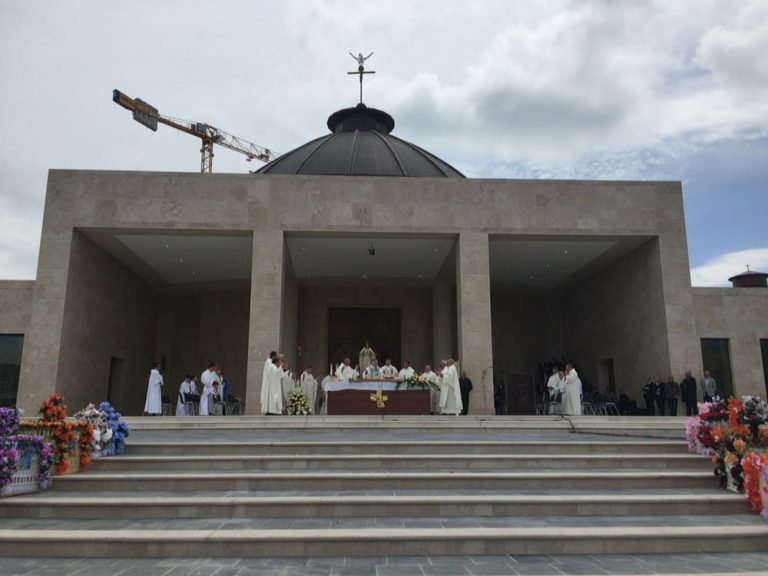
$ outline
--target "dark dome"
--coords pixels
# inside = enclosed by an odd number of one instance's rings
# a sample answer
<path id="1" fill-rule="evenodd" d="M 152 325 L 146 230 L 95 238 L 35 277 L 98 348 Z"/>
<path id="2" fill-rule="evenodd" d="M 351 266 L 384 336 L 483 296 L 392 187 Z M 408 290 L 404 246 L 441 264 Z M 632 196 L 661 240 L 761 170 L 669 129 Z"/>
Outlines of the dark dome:
<path id="1" fill-rule="evenodd" d="M 386 176 L 464 178 L 464 175 L 447 163 L 415 145 L 391 135 L 395 123 L 393 118 L 385 112 L 360 104 L 356 107 L 337 111 L 328 118 L 327 124 L 332 133 L 311 141 L 279 157 L 256 172 L 258 174 Z"/>

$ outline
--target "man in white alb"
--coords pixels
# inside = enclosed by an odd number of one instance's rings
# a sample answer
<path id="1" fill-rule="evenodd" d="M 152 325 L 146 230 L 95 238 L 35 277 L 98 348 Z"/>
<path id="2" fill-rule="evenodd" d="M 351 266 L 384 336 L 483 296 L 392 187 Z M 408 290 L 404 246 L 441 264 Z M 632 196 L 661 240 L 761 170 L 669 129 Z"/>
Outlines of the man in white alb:
<path id="1" fill-rule="evenodd" d="M 307 403 L 313 414 L 317 413 L 316 409 L 318 385 L 317 381 L 313 374 L 313 369 L 310 364 L 300 376 L 300 384 L 306 398 Z"/>
<path id="2" fill-rule="evenodd" d="M 350 366 L 350 358 L 347 357 L 338 367 L 336 372 L 336 376 L 339 381 L 344 381 L 348 382 L 354 380 L 358 377 L 359 373 L 355 369 Z"/>
<path id="3" fill-rule="evenodd" d="M 394 379 L 398 376 L 398 371 L 396 367 L 391 363 L 391 359 L 387 358 L 383 367 L 381 367 L 381 372 L 382 376 L 385 380 L 389 380 Z"/>
<path id="4" fill-rule="evenodd" d="M 297 383 L 294 377 L 294 374 L 289 365 L 288 360 L 281 356 L 282 369 L 283 373 L 281 376 L 281 383 L 284 407 L 286 406 L 292 392 Z"/>
<path id="5" fill-rule="evenodd" d="M 211 362 L 207 370 L 202 373 L 200 379 L 203 388 L 202 389 L 200 400 L 199 415 L 204 416 L 210 415 L 209 406 L 209 397 L 213 392 L 213 382 L 218 380 L 217 367 L 218 369 L 216 362 Z"/>
<path id="6" fill-rule="evenodd" d="M 378 359 L 374 358 L 364 372 L 363 377 L 364 380 L 380 380 L 382 377 L 381 369 L 378 364 Z"/>
<path id="7" fill-rule="evenodd" d="M 463 407 L 461 396 L 458 371 L 452 358 L 447 358 L 446 365 L 442 372 L 442 382 L 439 406 L 441 414 L 453 415 L 457 415 L 461 414 Z"/>
<path id="8" fill-rule="evenodd" d="M 434 414 L 438 412 L 439 408 L 439 397 L 440 395 L 439 388 L 434 387 L 430 387 L 430 413 Z M 424 371 L 422 374 L 427 380 L 434 384 L 437 384 L 438 376 L 432 369 L 432 365 L 425 365 Z"/>
<path id="9" fill-rule="evenodd" d="M 162 412 L 162 399 L 161 388 L 163 385 L 163 379 L 159 371 L 159 364 L 155 363 L 152 366 L 151 372 L 148 381 L 148 386 L 144 411 L 144 415 L 160 415 Z"/>
<path id="10" fill-rule="evenodd" d="M 263 414 L 276 415 L 282 414 L 283 408 L 282 381 L 282 377 L 284 373 L 280 366 L 281 361 L 279 356 L 276 353 L 272 358 L 271 362 L 265 366 L 265 379 L 262 385 L 261 410 Z"/>
<path id="11" fill-rule="evenodd" d="M 409 361 L 407 359 L 403 361 L 403 367 L 400 371 L 398 375 L 398 380 L 404 381 L 412 377 L 415 373 L 414 369 L 410 365 Z"/>
<path id="12" fill-rule="evenodd" d="M 366 339 L 365 346 L 359 351 L 359 361 L 358 366 L 360 371 L 364 374 L 367 369 L 372 363 L 375 358 L 376 358 L 376 354 L 370 346 L 368 341 Z"/>
<path id="13" fill-rule="evenodd" d="M 564 414 L 571 415 L 582 415 L 582 410 L 581 403 L 582 385 L 577 372 L 569 362 L 566 366 L 565 387 L 565 403 Z"/>

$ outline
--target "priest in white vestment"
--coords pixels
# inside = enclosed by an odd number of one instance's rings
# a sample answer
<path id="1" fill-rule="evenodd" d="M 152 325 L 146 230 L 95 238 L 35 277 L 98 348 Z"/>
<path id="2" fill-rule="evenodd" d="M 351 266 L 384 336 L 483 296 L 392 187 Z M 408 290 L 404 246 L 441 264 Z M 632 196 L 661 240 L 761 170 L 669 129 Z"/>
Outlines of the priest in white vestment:
<path id="1" fill-rule="evenodd" d="M 398 375 L 398 371 L 396 367 L 391 363 L 391 359 L 387 358 L 385 362 L 385 365 L 381 367 L 382 377 L 387 380 L 391 379 L 395 379 Z"/>
<path id="2" fill-rule="evenodd" d="M 287 406 L 288 401 L 297 383 L 293 372 L 290 368 L 287 360 L 284 359 L 282 368 L 283 372 L 281 379 L 281 386 L 283 398 L 283 405 Z"/>
<path id="3" fill-rule="evenodd" d="M 313 374 L 313 370 L 312 366 L 308 366 L 300 377 L 300 384 L 306 398 L 307 403 L 313 414 L 317 414 L 317 400 L 318 384 L 316 379 Z"/>
<path id="4" fill-rule="evenodd" d="M 381 380 L 382 376 L 381 369 L 378 364 L 378 361 L 375 357 L 371 362 L 371 364 L 367 367 L 363 373 L 363 380 Z"/>
<path id="5" fill-rule="evenodd" d="M 273 359 L 278 356 L 276 351 L 271 351 L 269 356 L 265 363 L 263 368 L 260 400 L 261 398 L 261 412 L 266 414 L 266 405 L 265 400 L 267 396 L 266 386 L 269 367 L 273 365 Z"/>
<path id="6" fill-rule="evenodd" d="M 284 373 L 280 366 L 280 359 L 276 354 L 270 363 L 265 365 L 264 374 L 264 379 L 262 383 L 261 410 L 262 414 L 280 415 L 283 411 L 283 403 L 282 380 Z"/>
<path id="7" fill-rule="evenodd" d="M 203 388 L 201 393 L 199 411 L 199 416 L 206 416 L 210 415 L 209 408 L 209 396 L 214 393 L 213 382 L 218 380 L 217 367 L 216 363 L 212 362 L 207 369 L 201 375 L 200 380 Z"/>
<path id="8" fill-rule="evenodd" d="M 367 368 L 371 365 L 373 361 L 376 357 L 376 354 L 370 346 L 368 341 L 366 339 L 365 346 L 359 351 L 359 361 L 358 366 L 360 371 L 364 374 Z"/>
<path id="9" fill-rule="evenodd" d="M 553 366 L 551 375 L 547 382 L 547 390 L 549 402 L 554 402 L 557 396 L 560 392 L 560 378 L 557 367 Z M 561 414 L 562 412 L 561 408 L 565 398 L 561 398 L 557 401 L 561 403 L 560 406 L 550 405 L 550 414 Z"/>
<path id="10" fill-rule="evenodd" d="M 409 360 L 403 360 L 403 367 L 400 371 L 398 375 L 398 380 L 404 381 L 411 377 L 415 375 L 415 371 L 410 365 Z"/>
<path id="11" fill-rule="evenodd" d="M 582 410 L 581 403 L 582 385 L 577 372 L 570 363 L 566 365 L 565 388 L 565 401 L 564 414 L 571 415 L 582 415 Z"/>
<path id="12" fill-rule="evenodd" d="M 149 415 L 160 415 L 162 412 L 162 397 L 161 388 L 163 384 L 163 380 L 162 376 L 159 372 L 159 364 L 153 364 L 148 381 L 148 386 L 144 410 L 144 414 Z"/>
<path id="13" fill-rule="evenodd" d="M 458 372 L 454 360 L 449 358 L 446 363 L 446 367 L 442 370 L 442 383 L 439 406 L 441 414 L 453 415 L 457 415 L 461 414 L 463 407 L 461 396 Z"/>
<path id="14" fill-rule="evenodd" d="M 336 378 L 340 381 L 344 382 L 348 382 L 357 379 L 359 373 L 355 369 L 350 366 L 350 362 L 351 362 L 349 358 L 345 358 L 343 362 L 339 366 L 336 371 Z"/>
<path id="15" fill-rule="evenodd" d="M 434 414 L 438 412 L 439 408 L 439 397 L 440 395 L 439 388 L 435 387 L 430 387 L 430 413 Z M 432 365 L 425 365 L 424 372 L 421 374 L 431 383 L 437 385 L 438 381 L 438 376 L 432 369 Z"/>

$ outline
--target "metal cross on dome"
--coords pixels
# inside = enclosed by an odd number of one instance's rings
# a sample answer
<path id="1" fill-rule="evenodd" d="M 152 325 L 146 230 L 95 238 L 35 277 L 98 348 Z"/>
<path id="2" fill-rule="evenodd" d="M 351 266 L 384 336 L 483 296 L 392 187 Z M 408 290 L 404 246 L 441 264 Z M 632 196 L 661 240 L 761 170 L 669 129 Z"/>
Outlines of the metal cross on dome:
<path id="1" fill-rule="evenodd" d="M 373 52 L 372 52 L 365 56 L 360 52 L 356 57 L 352 52 L 348 52 L 358 64 L 358 71 L 348 72 L 348 75 L 352 75 L 356 74 L 359 75 L 360 93 L 360 103 L 363 104 L 363 78 L 365 74 L 375 74 L 375 71 L 366 71 L 364 67 L 365 61 L 372 56 Z"/>

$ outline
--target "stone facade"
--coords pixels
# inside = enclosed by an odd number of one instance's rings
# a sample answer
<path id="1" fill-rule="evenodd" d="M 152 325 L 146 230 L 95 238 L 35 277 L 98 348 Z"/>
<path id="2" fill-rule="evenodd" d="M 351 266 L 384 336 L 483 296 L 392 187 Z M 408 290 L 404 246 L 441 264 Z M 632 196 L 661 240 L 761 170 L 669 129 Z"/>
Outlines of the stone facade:
<path id="1" fill-rule="evenodd" d="M 310 320 L 330 299 L 319 289 L 309 289 L 294 280 L 285 242 L 286 234 L 436 234 L 455 238 L 456 282 L 427 284 L 413 313 L 419 322 L 411 329 L 414 350 L 404 351 L 419 365 L 453 351 L 455 339 L 459 358 L 474 380 L 473 413 L 493 413 L 493 366 L 528 362 L 526 354 L 515 360 L 503 351 L 514 343 L 514 336 L 501 335 L 500 327 L 535 322 L 530 316 L 516 316 L 514 300 L 506 302 L 492 282 L 489 267 L 489 239 L 496 236 L 528 238 L 644 238 L 644 244 L 557 297 L 558 305 L 552 313 L 562 325 L 543 348 L 581 355 L 589 366 L 610 356 L 616 362 L 617 380 L 625 381 L 654 369 L 678 375 L 701 364 L 699 335 L 718 329 L 701 315 L 706 292 L 691 289 L 680 183 L 671 182 L 558 181 L 371 177 L 262 176 L 53 170 L 49 177 L 37 279 L 29 308 L 19 399 L 20 406 L 30 410 L 55 387 L 84 401 L 103 391 L 106 379 L 101 358 L 92 383 L 83 383 L 78 365 L 97 341 L 115 341 L 101 355 L 117 356 L 112 349 L 130 347 L 139 355 L 129 381 L 144 394 L 148 361 L 167 352 L 169 334 L 184 324 L 167 318 L 169 308 L 178 310 L 189 304 L 203 317 L 217 298 L 201 296 L 193 303 L 154 290 L 86 239 L 89 229 L 159 231 L 166 233 L 253 233 L 250 292 L 235 295 L 226 317 L 242 316 L 234 329 L 238 349 L 229 360 L 250 413 L 258 412 L 262 370 L 268 350 L 281 348 L 293 354 L 299 344 L 317 349 L 306 352 L 319 364 L 322 349 L 321 328 Z M 755 389 L 759 367 L 752 352 L 739 353 L 734 375 L 738 391 Z M 117 318 L 98 328 L 91 327 L 113 313 L 107 298 L 122 286 L 134 318 Z M 743 305 L 714 291 L 724 311 Z M 346 302 L 368 297 L 357 291 L 339 295 Z M 0 306 L 11 308 L 9 290 L 1 291 Z M 448 317 L 455 333 L 442 330 Z M 207 353 L 220 333 L 213 330 Z M 118 340 L 124 336 L 133 342 L 122 345 Z M 131 412 L 139 404 L 130 400 Z M 599 319 L 592 311 L 600 306 Z"/>

